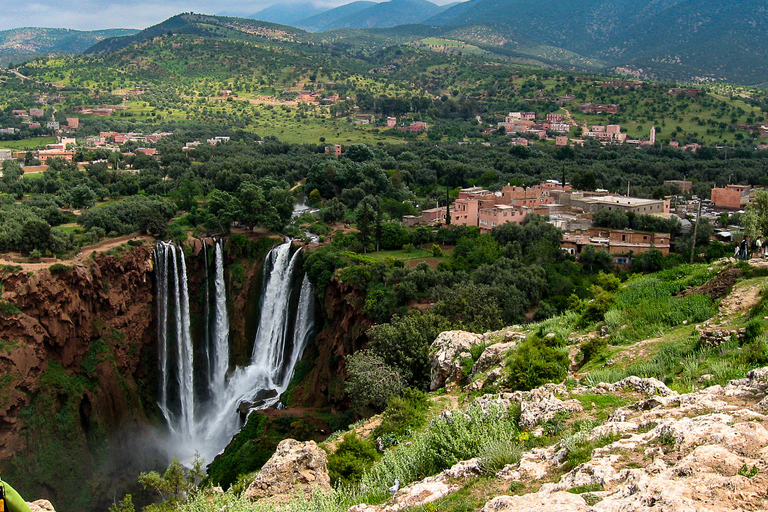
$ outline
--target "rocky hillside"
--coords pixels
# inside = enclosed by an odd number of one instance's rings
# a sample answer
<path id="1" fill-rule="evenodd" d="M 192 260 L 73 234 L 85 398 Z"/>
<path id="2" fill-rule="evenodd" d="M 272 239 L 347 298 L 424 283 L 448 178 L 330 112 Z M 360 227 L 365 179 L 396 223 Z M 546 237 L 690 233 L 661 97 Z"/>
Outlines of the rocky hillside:
<path id="1" fill-rule="evenodd" d="M 768 380 L 766 332 L 765 262 L 755 260 L 746 265 L 693 266 L 676 268 L 674 279 L 690 284 L 661 291 L 653 276 L 634 278 L 617 289 L 615 307 L 631 309 L 630 297 L 650 285 L 670 313 L 688 307 L 688 317 L 651 330 L 653 337 L 633 335 L 644 330 L 634 318 L 605 313 L 605 319 L 586 325 L 568 314 L 542 323 L 479 335 L 461 331 L 444 332 L 435 340 L 430 351 L 432 393 L 424 398 L 412 394 L 391 400 L 385 412 L 332 437 L 318 449 L 313 442 L 285 441 L 261 471 L 223 494 L 198 493 L 186 507 L 208 506 L 271 510 L 279 503 L 283 510 L 321 510 L 355 512 L 382 512 L 427 510 L 484 512 L 557 510 L 592 511 L 659 510 L 760 510 L 768 498 Z M 567 377 L 523 388 L 530 372 L 539 376 L 562 355 L 569 366 Z M 719 302 L 703 316 L 690 297 L 706 295 Z M 646 301 L 646 310 L 660 306 Z M 310 498 L 296 501 L 298 493 Z"/>
<path id="2" fill-rule="evenodd" d="M 120 461 L 146 462 L 125 455 L 136 453 L 135 437 L 127 433 L 110 438 L 110 434 L 121 431 L 128 422 L 131 434 L 147 434 L 146 403 L 152 403 L 148 371 L 155 359 L 151 349 L 154 330 L 152 309 L 151 248 L 144 246 L 98 254 L 87 263 L 70 266 L 59 264 L 33 274 L 3 267 L 0 309 L 0 373 L 3 383 L 0 399 L 0 459 L 4 461 L 3 477 L 13 482 L 22 495 L 46 498 L 53 501 L 86 504 L 92 497 L 95 489 L 87 490 L 79 483 L 102 475 L 94 485 L 105 488 L 113 484 L 108 475 L 119 468 Z"/>

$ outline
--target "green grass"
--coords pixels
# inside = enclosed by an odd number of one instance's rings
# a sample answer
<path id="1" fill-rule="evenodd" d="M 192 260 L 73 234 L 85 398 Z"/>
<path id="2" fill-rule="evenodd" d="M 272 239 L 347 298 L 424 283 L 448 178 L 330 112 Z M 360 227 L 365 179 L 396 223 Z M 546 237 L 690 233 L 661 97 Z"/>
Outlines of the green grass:
<path id="1" fill-rule="evenodd" d="M 431 258 L 433 257 L 432 252 L 417 248 L 410 252 L 403 250 L 386 250 L 368 253 L 369 256 L 378 260 L 385 260 L 388 258 L 394 258 L 400 260 L 406 261 Z M 446 259 L 445 255 L 442 259 Z"/>
<path id="2" fill-rule="evenodd" d="M 47 144 L 51 144 L 56 142 L 56 137 L 35 137 L 37 138 L 32 138 L 13 141 L 0 141 L 0 148 L 21 150 L 26 149 L 34 149 L 39 146 L 43 146 Z"/>

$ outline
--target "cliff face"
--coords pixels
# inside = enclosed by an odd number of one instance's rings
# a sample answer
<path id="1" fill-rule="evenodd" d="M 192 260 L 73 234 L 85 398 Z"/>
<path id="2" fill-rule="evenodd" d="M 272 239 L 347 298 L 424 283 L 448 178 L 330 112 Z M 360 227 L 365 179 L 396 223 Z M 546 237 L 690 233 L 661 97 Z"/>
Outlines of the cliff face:
<path id="1" fill-rule="evenodd" d="M 305 352 L 304 361 L 313 360 L 313 369 L 291 394 L 291 399 L 308 406 L 319 407 L 331 406 L 335 408 L 346 405 L 347 399 L 344 395 L 344 381 L 346 377 L 345 357 L 362 348 L 367 342 L 366 332 L 374 323 L 362 313 L 365 297 L 364 292 L 349 284 L 334 279 L 325 291 L 322 303 L 322 316 L 318 315 L 318 322 L 324 321 L 325 325 L 317 334 L 314 345 Z"/>
<path id="2" fill-rule="evenodd" d="M 50 499 L 60 509 L 96 506 L 93 496 L 102 495 L 101 490 L 126 469 L 126 454 L 136 453 L 135 439 L 149 433 L 147 411 L 154 408 L 153 371 L 156 366 L 153 342 L 155 336 L 151 247 L 142 246 L 117 254 L 101 253 L 88 263 L 69 267 L 58 266 L 31 274 L 19 272 L 2 275 L 3 292 L 0 319 L 0 377 L 3 383 L 0 393 L 0 458 L 3 462 L 3 475 L 24 495 Z"/>

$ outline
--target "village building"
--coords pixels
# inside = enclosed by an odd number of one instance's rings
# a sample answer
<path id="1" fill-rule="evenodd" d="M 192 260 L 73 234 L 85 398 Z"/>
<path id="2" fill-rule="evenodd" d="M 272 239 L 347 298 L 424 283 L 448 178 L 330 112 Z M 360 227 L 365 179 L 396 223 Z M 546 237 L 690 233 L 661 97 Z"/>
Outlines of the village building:
<path id="1" fill-rule="evenodd" d="M 339 143 L 335 145 L 330 145 L 325 147 L 325 152 L 326 154 L 330 154 L 338 158 L 342 155 L 342 147 Z"/>
<path id="2" fill-rule="evenodd" d="M 669 233 L 653 233 L 628 230 L 617 230 L 601 228 L 591 228 L 587 230 L 579 230 L 564 234 L 561 244 L 561 248 L 570 254 L 577 256 L 589 245 L 597 250 L 604 250 L 613 256 L 616 264 L 631 264 L 633 256 L 642 254 L 652 249 L 659 250 L 665 257 L 669 254 L 671 242 Z"/>
<path id="3" fill-rule="evenodd" d="M 748 185 L 727 185 L 726 187 L 720 188 L 713 188 L 711 194 L 712 205 L 717 208 L 739 210 L 745 207 L 749 200 L 751 189 Z"/>

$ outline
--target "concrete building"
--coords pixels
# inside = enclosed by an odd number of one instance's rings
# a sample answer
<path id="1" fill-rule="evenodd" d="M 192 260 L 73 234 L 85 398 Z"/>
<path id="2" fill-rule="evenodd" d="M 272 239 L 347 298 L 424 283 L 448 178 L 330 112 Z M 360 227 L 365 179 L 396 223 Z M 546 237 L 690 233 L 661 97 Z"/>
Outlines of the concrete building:
<path id="1" fill-rule="evenodd" d="M 719 208 L 732 209 L 736 210 L 744 208 L 748 202 L 751 189 L 746 185 L 728 185 L 725 187 L 712 189 L 711 196 L 712 203 L 714 207 Z"/>
<path id="2" fill-rule="evenodd" d="M 607 195 L 599 195 L 586 192 L 563 192 L 559 194 L 558 202 L 566 206 L 582 210 L 586 213 L 592 213 L 605 208 L 611 210 L 620 210 L 637 214 L 666 214 L 670 213 L 670 201 L 628 197 L 627 196 Z"/>
<path id="3" fill-rule="evenodd" d="M 617 264 L 630 264 L 632 256 L 642 254 L 652 249 L 658 250 L 665 256 L 669 254 L 670 248 L 670 233 L 653 233 L 628 230 L 615 230 L 599 228 L 591 228 L 587 230 L 579 230 L 564 234 L 560 247 L 565 251 L 574 255 L 579 255 L 586 246 L 591 246 L 598 250 L 604 250 L 611 254 Z"/>
<path id="4" fill-rule="evenodd" d="M 327 154 L 331 154 L 337 157 L 338 158 L 341 156 L 342 152 L 342 147 L 339 143 L 335 145 L 325 147 L 325 153 Z"/>
<path id="5" fill-rule="evenodd" d="M 526 217 L 528 212 L 526 210 L 509 205 L 495 205 L 491 207 L 480 209 L 478 217 L 478 223 L 481 233 L 487 233 L 497 226 L 510 222 L 521 224 Z"/>
<path id="6" fill-rule="evenodd" d="M 450 208 L 451 220 L 451 224 L 455 225 L 478 226 L 479 208 L 480 204 L 478 200 L 474 199 L 457 199 Z"/>

